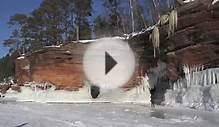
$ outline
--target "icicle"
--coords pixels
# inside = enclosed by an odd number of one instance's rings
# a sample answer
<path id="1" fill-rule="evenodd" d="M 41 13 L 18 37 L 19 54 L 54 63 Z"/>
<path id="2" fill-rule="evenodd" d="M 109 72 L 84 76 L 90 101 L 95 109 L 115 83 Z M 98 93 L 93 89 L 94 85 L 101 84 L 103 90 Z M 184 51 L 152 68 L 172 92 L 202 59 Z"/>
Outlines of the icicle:
<path id="1" fill-rule="evenodd" d="M 160 39 L 159 30 L 160 29 L 156 26 L 155 26 L 152 32 L 151 37 L 152 42 L 154 50 L 154 57 L 156 57 L 156 50 L 157 48 L 159 52 Z"/>
<path id="2" fill-rule="evenodd" d="M 204 82 L 203 82 L 205 87 L 206 85 L 207 87 L 207 73 L 206 72 L 202 75 L 204 75 Z"/>
<path id="3" fill-rule="evenodd" d="M 169 20 L 169 24 L 168 37 L 170 37 L 173 33 L 174 35 L 176 28 L 177 30 L 178 20 L 178 15 L 176 10 L 172 10 L 170 13 Z"/>
<path id="4" fill-rule="evenodd" d="M 34 85 L 34 86 L 34 90 L 36 93 L 37 89 L 36 85 Z"/>
<path id="5" fill-rule="evenodd" d="M 213 83 L 213 74 L 211 69 L 210 68 L 208 75 L 210 76 L 209 81 L 209 85 L 212 85 Z"/>
<path id="6" fill-rule="evenodd" d="M 192 70 L 191 74 L 192 72 L 191 77 L 191 84 L 189 85 L 194 85 L 194 69 L 196 68 L 193 68 L 193 72 Z"/>
<path id="7" fill-rule="evenodd" d="M 177 89 L 176 84 L 174 81 L 173 86 L 173 90 L 176 90 Z"/>
<path id="8" fill-rule="evenodd" d="M 218 84 L 219 82 L 219 70 L 216 70 L 216 80 Z"/>
<path id="9" fill-rule="evenodd" d="M 162 15 L 159 20 L 157 24 L 161 26 L 167 23 L 169 19 L 169 16 L 167 15 Z"/>
<path id="10" fill-rule="evenodd" d="M 204 69 L 204 64 L 203 66 L 202 64 L 200 72 L 201 71 L 205 70 Z"/>
<path id="11" fill-rule="evenodd" d="M 194 74 L 194 81 L 195 79 L 194 85 L 198 85 L 198 77 L 196 71 Z"/>
<path id="12" fill-rule="evenodd" d="M 180 88 L 183 89 L 184 88 L 183 83 L 183 81 L 182 83 L 183 79 L 180 79 L 179 82 Z"/>
<path id="13" fill-rule="evenodd" d="M 213 69 L 212 74 L 212 84 L 216 84 L 216 74 L 214 73 L 215 71 Z"/>
<path id="14" fill-rule="evenodd" d="M 175 21 L 174 25 L 176 31 L 178 24 L 178 14 L 176 10 L 174 10 L 174 23 Z"/>

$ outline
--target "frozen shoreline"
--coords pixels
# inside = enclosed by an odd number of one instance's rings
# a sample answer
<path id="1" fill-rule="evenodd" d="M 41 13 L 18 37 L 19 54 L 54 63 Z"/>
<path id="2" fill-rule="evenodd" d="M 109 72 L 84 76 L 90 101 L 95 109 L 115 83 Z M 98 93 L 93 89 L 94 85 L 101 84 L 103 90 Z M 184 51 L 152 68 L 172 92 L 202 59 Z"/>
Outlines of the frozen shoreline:
<path id="1" fill-rule="evenodd" d="M 185 126 L 204 127 L 209 126 L 214 127 L 218 126 L 219 122 L 219 113 L 211 112 L 207 112 L 188 109 L 182 108 L 175 108 L 158 106 L 154 109 L 151 109 L 148 105 L 130 104 L 116 104 L 106 103 L 72 104 L 56 104 L 30 103 L 25 102 L 19 103 L 9 103 L 2 104 L 0 102 L 0 127 L 4 127 L 19 126 L 23 125 L 25 127 L 37 127 L 41 126 L 45 127 L 49 126 L 72 127 L 103 127 L 101 126 L 110 127 L 124 127 L 122 126 L 131 127 L 135 126 L 138 127 L 150 127 L 157 126 L 168 127 Z"/>
<path id="2" fill-rule="evenodd" d="M 95 103 L 93 102 L 102 103 L 100 102 L 109 103 L 137 103 L 150 104 L 150 93 L 148 89 L 141 85 L 137 87 L 130 90 L 126 91 L 122 89 L 101 89 L 101 91 L 99 95 L 96 99 L 91 98 L 90 87 L 86 85 L 78 91 L 73 91 L 57 90 L 56 91 L 54 87 L 44 90 L 38 88 L 36 87 L 44 84 L 31 83 L 27 85 L 29 86 L 22 86 L 21 88 L 21 92 L 17 92 L 10 89 L 9 89 L 5 95 L 5 99 L 14 99 L 15 101 L 26 102 L 31 102 L 52 103 Z"/>

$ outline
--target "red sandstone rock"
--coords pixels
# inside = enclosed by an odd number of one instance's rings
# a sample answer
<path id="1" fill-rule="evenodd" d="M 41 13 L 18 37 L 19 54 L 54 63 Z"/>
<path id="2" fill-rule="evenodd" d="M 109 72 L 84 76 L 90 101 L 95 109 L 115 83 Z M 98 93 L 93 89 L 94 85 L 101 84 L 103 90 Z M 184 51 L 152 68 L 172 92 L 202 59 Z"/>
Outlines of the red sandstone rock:
<path id="1" fill-rule="evenodd" d="M 0 85 L 0 93 L 5 94 L 6 93 L 9 88 L 10 90 L 11 85 Z"/>

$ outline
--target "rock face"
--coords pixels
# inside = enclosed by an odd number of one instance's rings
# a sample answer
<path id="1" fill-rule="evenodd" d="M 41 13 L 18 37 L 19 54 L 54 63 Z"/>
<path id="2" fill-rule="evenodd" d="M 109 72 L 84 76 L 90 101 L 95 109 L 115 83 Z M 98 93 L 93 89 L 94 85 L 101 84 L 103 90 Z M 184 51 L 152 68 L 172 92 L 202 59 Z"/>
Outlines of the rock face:
<path id="1" fill-rule="evenodd" d="M 156 66 L 156 62 L 158 59 L 166 62 L 168 67 L 167 68 L 168 75 L 167 75 L 170 80 L 177 80 L 181 76 L 182 65 L 187 65 L 192 66 L 203 65 L 207 68 L 212 67 L 219 67 L 219 3 L 212 5 L 210 0 L 196 0 L 196 1 L 186 4 L 177 8 L 178 14 L 178 27 L 174 34 L 168 38 L 167 36 L 168 32 L 168 24 L 164 25 L 160 27 L 160 54 L 155 58 L 153 58 L 153 54 L 152 45 L 149 39 L 149 35 L 151 31 L 145 33 L 138 36 L 136 36 L 131 39 L 131 43 L 135 43 L 132 45 L 142 45 L 144 51 L 139 51 L 140 57 L 141 55 L 140 62 L 140 68 L 139 72 L 142 74 L 146 73 L 151 67 Z"/>
<path id="2" fill-rule="evenodd" d="M 158 62 L 162 61 L 166 63 L 166 71 L 163 77 L 160 78 L 155 85 L 157 88 L 154 96 L 164 99 L 164 95 L 160 95 L 159 93 L 165 93 L 166 89 L 170 88 L 169 82 L 174 82 L 180 78 L 184 77 L 183 69 L 183 65 L 188 65 L 189 67 L 202 66 L 206 69 L 207 68 L 219 67 L 219 3 L 212 5 L 210 0 L 196 0 L 184 5 L 177 8 L 178 16 L 178 25 L 177 29 L 173 35 L 168 38 L 168 23 L 164 25 L 159 27 L 160 35 L 160 54 L 156 56 L 156 58 L 153 57 L 153 48 L 152 44 L 149 40 L 149 36 L 153 31 L 148 31 L 133 37 L 130 39 L 130 43 L 135 47 L 142 46 L 143 51 L 141 50 L 135 50 L 140 54 L 139 63 L 139 75 L 145 76 L 145 74 L 150 75 L 154 75 L 153 77 L 157 77 L 155 75 L 151 70 L 159 66 Z M 159 103 L 163 100 L 159 100 L 158 104 Z M 152 97 L 153 100 L 153 94 Z"/>
<path id="3" fill-rule="evenodd" d="M 85 50 L 88 45 L 86 44 L 80 44 L 70 43 L 64 45 L 60 47 L 48 47 L 46 48 L 26 56 L 23 58 L 17 59 L 16 64 L 16 74 L 17 80 L 19 84 L 23 84 L 26 82 L 32 81 L 41 82 L 49 82 L 55 85 L 56 85 L 56 89 L 75 90 L 83 86 L 83 81 L 84 83 L 85 78 L 83 74 L 82 62 L 83 56 Z"/>
<path id="4" fill-rule="evenodd" d="M 151 73 L 150 69 L 155 68 L 159 66 L 158 61 L 163 61 L 166 65 L 166 70 L 165 75 L 161 78 L 166 82 L 171 81 L 175 81 L 183 76 L 182 65 L 187 65 L 192 66 L 203 65 L 207 68 L 215 67 L 219 67 L 219 3 L 212 5 L 210 0 L 198 0 L 186 4 L 177 8 L 178 16 L 178 27 L 173 36 L 167 37 L 168 31 L 168 24 L 159 27 L 160 33 L 160 54 L 154 58 L 152 44 L 149 40 L 149 35 L 152 31 L 147 31 L 141 34 L 132 37 L 128 40 L 136 55 L 137 64 L 135 73 L 132 80 L 130 82 L 123 86 L 123 88 L 129 89 L 138 85 L 138 76 L 144 76 Z M 82 67 L 82 60 L 86 47 L 90 44 L 73 43 L 69 43 L 59 47 L 48 47 L 46 48 L 16 60 L 16 78 L 19 84 L 31 81 L 44 82 L 49 82 L 56 85 L 56 89 L 77 90 L 83 85 L 85 78 Z M 158 86 L 165 83 L 157 82 Z M 162 87 L 158 87 L 162 89 L 167 89 Z"/>
<path id="5" fill-rule="evenodd" d="M 86 49 L 90 43 L 68 43 L 58 47 L 48 47 L 36 52 L 32 53 L 32 54 L 20 57 L 16 60 L 16 77 L 18 84 L 22 85 L 26 82 L 34 81 L 37 82 L 48 82 L 55 85 L 57 90 L 62 89 L 72 91 L 76 91 L 80 88 L 84 86 L 84 81 L 86 81 L 86 78 L 83 71 L 83 67 L 82 63 L 83 59 L 83 55 Z M 123 88 L 128 89 L 134 85 L 136 85 L 135 81 L 132 81 L 136 78 L 133 78 L 130 82 L 123 86 Z M 138 75 L 133 76 L 134 77 Z"/>
<path id="6" fill-rule="evenodd" d="M 219 4 L 211 5 L 210 1 L 199 0 L 178 9 L 179 11 L 179 20 L 178 29 L 174 35 L 167 40 L 164 41 L 167 45 L 166 51 L 165 51 L 168 58 L 168 71 L 169 75 L 168 75 L 171 80 L 175 80 L 181 77 L 180 72 L 182 65 L 187 65 L 191 67 L 194 66 L 204 65 L 206 68 L 217 67 L 219 66 L 219 28 L 219 13 L 218 15 L 219 8 Z"/>

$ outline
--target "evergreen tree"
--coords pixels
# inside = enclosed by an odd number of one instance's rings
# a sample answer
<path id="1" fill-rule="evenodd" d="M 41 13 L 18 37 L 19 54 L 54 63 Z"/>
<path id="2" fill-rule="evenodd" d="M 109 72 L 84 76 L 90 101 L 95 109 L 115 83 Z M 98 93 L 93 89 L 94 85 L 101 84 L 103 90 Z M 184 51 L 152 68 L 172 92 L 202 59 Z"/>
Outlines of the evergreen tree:
<path id="1" fill-rule="evenodd" d="M 94 29 L 95 35 L 97 38 L 106 37 L 110 36 L 110 32 L 107 30 L 110 29 L 110 25 L 106 19 L 105 17 L 101 16 L 97 16 L 95 20 L 94 21 Z"/>
<path id="2" fill-rule="evenodd" d="M 87 17 L 90 16 L 91 16 L 92 8 L 92 0 L 73 0 L 74 4 L 74 12 L 76 16 L 75 21 L 77 31 L 76 36 L 77 40 L 82 39 L 91 39 L 91 30 Z"/>
<path id="3" fill-rule="evenodd" d="M 79 26 L 80 39 L 90 39 L 92 31 L 87 17 L 91 16 L 92 8 L 92 0 L 43 0 L 39 8 L 36 9 L 31 13 L 27 15 L 23 14 L 16 14 L 10 18 L 9 25 L 14 28 L 14 31 L 10 37 L 10 38 L 4 41 L 4 45 L 11 48 L 11 52 L 18 50 L 22 53 L 25 51 L 33 51 L 41 48 L 48 45 L 56 45 L 65 42 L 69 41 L 76 40 L 76 26 Z"/>
<path id="4" fill-rule="evenodd" d="M 103 7 L 106 7 L 108 14 L 108 19 L 107 19 L 110 26 L 108 28 L 109 33 L 110 31 L 111 36 L 121 35 L 123 32 L 122 27 L 122 23 L 121 16 L 119 11 L 119 7 L 121 3 L 121 1 L 119 0 L 105 0 L 103 5 L 105 6 Z"/>
<path id="5" fill-rule="evenodd" d="M 15 56 L 14 55 L 16 54 L 10 55 L 9 54 L 4 57 L 0 59 L 0 82 L 2 82 L 9 77 L 14 77 L 15 71 L 15 67 L 14 63 L 15 59 Z"/>

